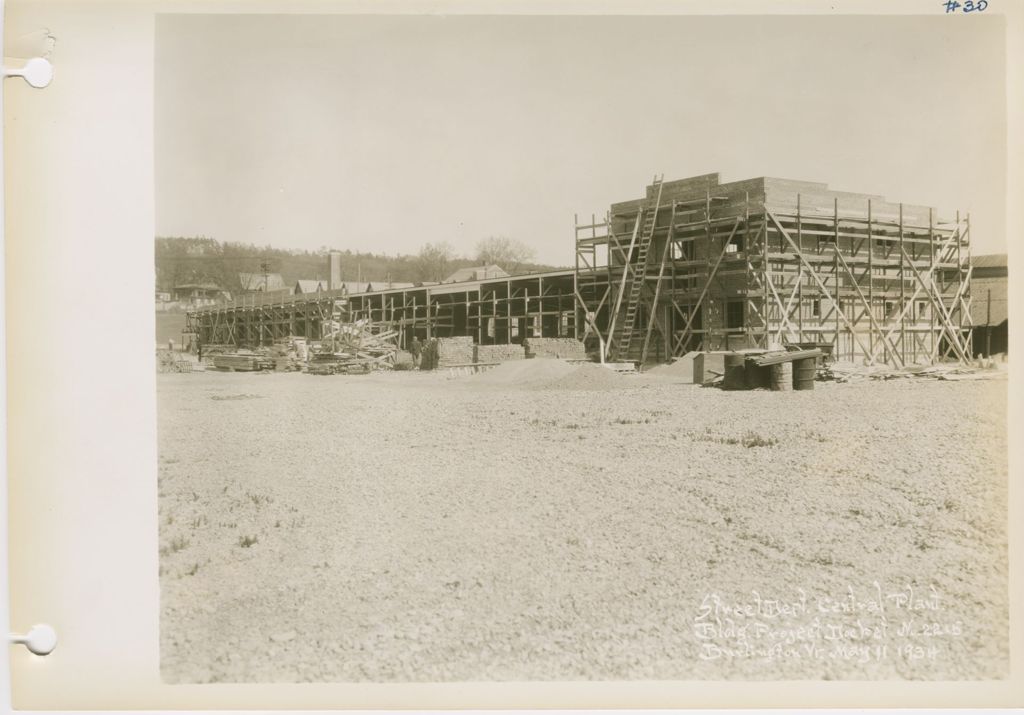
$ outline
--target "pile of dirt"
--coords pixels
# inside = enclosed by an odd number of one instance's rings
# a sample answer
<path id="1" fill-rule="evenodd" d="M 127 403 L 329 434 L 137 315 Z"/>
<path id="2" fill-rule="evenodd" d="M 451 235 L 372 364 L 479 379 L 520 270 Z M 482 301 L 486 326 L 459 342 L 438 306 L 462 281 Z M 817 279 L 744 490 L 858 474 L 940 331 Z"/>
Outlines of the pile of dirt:
<path id="1" fill-rule="evenodd" d="M 568 375 L 578 369 L 573 365 L 563 360 L 553 359 L 534 359 L 505 362 L 494 368 L 471 376 L 466 379 L 481 384 L 506 385 L 545 383 Z"/>
<path id="2" fill-rule="evenodd" d="M 564 390 L 601 390 L 622 387 L 627 377 L 613 370 L 594 363 L 583 363 L 564 376 L 547 381 L 535 387 L 543 389 Z"/>
<path id="3" fill-rule="evenodd" d="M 646 371 L 645 374 L 684 379 L 692 382 L 693 378 L 694 358 L 698 353 L 692 352 L 671 362 L 654 367 Z"/>

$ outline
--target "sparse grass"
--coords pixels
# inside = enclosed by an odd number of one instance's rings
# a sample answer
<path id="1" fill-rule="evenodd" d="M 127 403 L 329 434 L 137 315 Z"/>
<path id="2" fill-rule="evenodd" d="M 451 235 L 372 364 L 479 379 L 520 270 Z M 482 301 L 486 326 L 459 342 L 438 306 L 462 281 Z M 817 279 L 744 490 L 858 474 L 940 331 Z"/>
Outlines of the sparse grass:
<path id="1" fill-rule="evenodd" d="M 635 424 L 650 424 L 654 421 L 651 417 L 635 418 L 619 417 L 612 421 L 612 424 L 628 425 Z"/>
<path id="2" fill-rule="evenodd" d="M 766 437 L 752 431 L 748 431 L 741 436 L 719 436 L 712 433 L 710 426 L 704 435 L 698 435 L 693 438 L 697 441 L 704 441 L 729 445 L 740 445 L 746 448 L 763 447 L 773 447 L 779 444 L 778 438 L 770 437 Z"/>
<path id="3" fill-rule="evenodd" d="M 246 494 L 246 498 L 250 501 L 258 508 L 265 504 L 269 504 L 273 502 L 273 498 L 268 495 L 255 494 L 248 492 Z"/>
<path id="4" fill-rule="evenodd" d="M 747 540 L 752 541 L 762 546 L 781 552 L 783 551 L 781 544 L 775 539 L 769 535 L 747 532 L 742 532 L 736 537 L 742 540 Z"/>
<path id="5" fill-rule="evenodd" d="M 257 543 L 258 543 L 258 536 L 243 535 L 239 537 L 238 543 L 240 547 L 245 548 L 249 548 Z"/>
<path id="6" fill-rule="evenodd" d="M 166 556 L 183 550 L 190 545 L 190 541 L 182 536 L 175 536 L 167 545 L 160 548 L 159 552 L 161 556 Z"/>
<path id="7" fill-rule="evenodd" d="M 183 536 L 179 536 L 172 539 L 170 546 L 173 552 L 177 552 L 185 549 L 190 545 L 190 541 Z"/>
<path id="8" fill-rule="evenodd" d="M 188 570 L 184 572 L 184 575 L 190 576 L 194 576 L 198 571 L 200 567 L 199 563 L 195 562 L 192 567 Z"/>

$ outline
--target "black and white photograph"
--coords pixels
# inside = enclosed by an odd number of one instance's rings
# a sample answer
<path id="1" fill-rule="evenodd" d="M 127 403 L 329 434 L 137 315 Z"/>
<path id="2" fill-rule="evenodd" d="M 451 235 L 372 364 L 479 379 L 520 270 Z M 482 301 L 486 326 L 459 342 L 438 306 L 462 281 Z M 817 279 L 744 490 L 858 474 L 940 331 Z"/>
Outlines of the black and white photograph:
<path id="1" fill-rule="evenodd" d="M 1005 21 L 980 3 L 935 3 L 934 15 L 649 15 L 157 14 L 154 29 L 154 237 L 155 321 L 159 594 L 159 669 L 163 683 L 437 683 L 539 681 L 994 681 L 1009 676 L 1007 122 Z"/>

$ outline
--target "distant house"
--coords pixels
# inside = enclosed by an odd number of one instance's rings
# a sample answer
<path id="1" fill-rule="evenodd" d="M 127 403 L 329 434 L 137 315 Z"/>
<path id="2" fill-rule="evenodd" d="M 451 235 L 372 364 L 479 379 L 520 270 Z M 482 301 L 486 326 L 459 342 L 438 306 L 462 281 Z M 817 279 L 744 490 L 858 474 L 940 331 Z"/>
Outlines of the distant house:
<path id="1" fill-rule="evenodd" d="M 157 312 L 172 310 L 177 308 L 177 303 L 172 300 L 172 293 L 169 291 L 163 291 L 157 290 L 155 293 L 155 307 Z"/>
<path id="2" fill-rule="evenodd" d="M 222 299 L 230 300 L 230 293 L 213 283 L 188 283 L 175 286 L 172 292 L 173 300 L 183 305 L 196 306 L 211 305 Z"/>
<path id="3" fill-rule="evenodd" d="M 291 293 L 292 287 L 287 285 L 280 273 L 245 273 L 243 272 L 238 274 L 241 288 L 243 292 L 268 292 L 287 291 Z"/>
<path id="4" fill-rule="evenodd" d="M 356 281 L 344 281 L 343 284 L 350 294 L 353 293 L 362 293 L 371 292 L 376 289 L 372 282 Z"/>
<path id="5" fill-rule="evenodd" d="M 313 294 L 328 290 L 327 281 L 310 279 L 298 279 L 293 289 L 293 293 L 297 295 L 302 294 Z"/>
<path id="6" fill-rule="evenodd" d="M 972 275 L 970 287 L 971 293 L 971 315 L 973 326 L 973 351 L 975 356 L 1008 353 L 1008 263 L 1006 254 L 991 254 L 971 257 Z"/>
<path id="7" fill-rule="evenodd" d="M 507 272 L 497 265 L 491 264 L 492 265 L 469 267 L 463 268 L 456 271 L 441 283 L 449 283 L 499 278 L 503 278 L 509 276 Z"/>

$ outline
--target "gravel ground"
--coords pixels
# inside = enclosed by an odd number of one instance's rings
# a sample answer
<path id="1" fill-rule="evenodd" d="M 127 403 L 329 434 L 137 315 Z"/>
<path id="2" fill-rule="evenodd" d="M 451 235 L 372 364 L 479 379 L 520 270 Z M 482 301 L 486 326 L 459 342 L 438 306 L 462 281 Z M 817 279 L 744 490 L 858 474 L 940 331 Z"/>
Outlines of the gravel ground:
<path id="1" fill-rule="evenodd" d="M 814 392 L 725 392 L 651 376 L 623 376 L 544 366 L 543 379 L 401 373 L 331 377 L 203 373 L 158 375 L 160 444 L 159 491 L 162 674 L 167 682 L 226 682 L 664 679 L 980 679 L 1006 676 L 1008 666 L 1005 381 L 949 382 L 921 379 L 841 385 L 818 383 Z"/>

